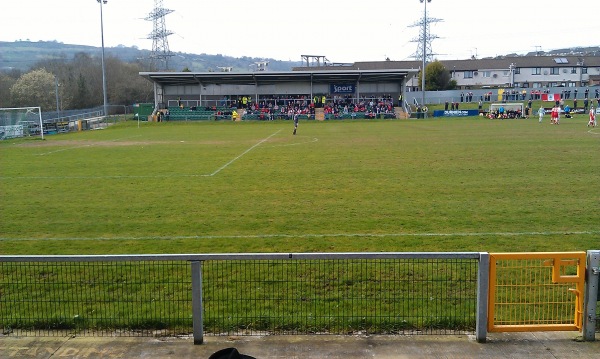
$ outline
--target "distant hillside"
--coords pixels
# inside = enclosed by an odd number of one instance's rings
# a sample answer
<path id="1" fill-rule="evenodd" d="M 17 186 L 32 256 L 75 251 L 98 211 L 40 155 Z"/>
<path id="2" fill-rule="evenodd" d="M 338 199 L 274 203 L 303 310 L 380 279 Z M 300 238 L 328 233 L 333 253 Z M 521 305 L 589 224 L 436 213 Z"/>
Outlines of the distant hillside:
<path id="1" fill-rule="evenodd" d="M 42 60 L 63 58 L 69 60 L 73 58 L 75 54 L 83 52 L 95 56 L 101 56 L 101 47 L 65 44 L 53 41 L 42 41 L 36 42 L 24 41 L 6 42 L 0 41 L 0 70 L 16 69 L 26 71 L 37 62 Z M 169 69 L 173 71 L 181 71 L 186 68 L 192 71 L 202 72 L 207 71 L 220 71 L 218 67 L 232 67 L 234 71 L 250 71 L 257 61 L 268 61 L 268 69 L 274 71 L 289 71 L 294 67 L 300 66 L 302 62 L 284 61 L 271 59 L 246 57 L 236 58 L 222 55 L 192 54 L 177 52 L 169 60 Z M 150 50 L 141 50 L 135 47 L 105 47 L 105 56 L 112 56 L 126 62 L 140 61 L 146 63 L 150 56 Z"/>
<path id="2" fill-rule="evenodd" d="M 25 72 L 38 61 L 50 59 L 60 59 L 71 60 L 75 54 L 83 52 L 93 56 L 101 57 L 101 47 L 65 44 L 54 41 L 44 41 L 34 42 L 26 41 L 4 42 L 0 41 L 0 70 L 18 69 Z M 255 58 L 247 57 L 237 58 L 223 55 L 193 54 L 177 52 L 169 60 L 169 71 L 181 71 L 187 69 L 197 72 L 220 71 L 219 67 L 230 67 L 236 72 L 252 70 L 256 62 L 269 61 L 268 69 L 272 71 L 290 71 L 295 67 L 299 67 L 303 65 L 301 61 L 283 61 L 265 58 Z M 105 47 L 105 55 L 115 57 L 126 62 L 136 62 L 149 63 L 150 50 L 141 50 L 135 47 Z M 600 47 L 578 47 L 529 53 L 525 56 L 546 56 L 573 55 L 600 56 Z M 497 56 L 524 56 L 515 54 Z"/>

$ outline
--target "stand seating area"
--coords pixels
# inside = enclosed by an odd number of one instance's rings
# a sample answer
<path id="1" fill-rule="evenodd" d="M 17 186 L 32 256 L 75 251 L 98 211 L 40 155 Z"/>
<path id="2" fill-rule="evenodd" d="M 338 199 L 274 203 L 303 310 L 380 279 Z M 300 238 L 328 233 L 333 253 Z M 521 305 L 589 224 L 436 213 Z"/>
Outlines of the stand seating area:
<path id="1" fill-rule="evenodd" d="M 232 120 L 233 111 L 237 111 L 239 116 L 243 120 L 273 120 L 290 119 L 286 113 L 272 113 L 257 111 L 245 111 L 234 108 L 226 107 L 213 107 L 209 108 L 205 107 L 168 107 L 169 115 L 163 119 L 167 121 L 187 121 L 210 120 Z M 347 113 L 324 113 L 324 120 L 362 119 L 389 119 L 400 118 L 397 113 L 354 112 Z M 311 119 L 315 119 L 315 115 L 301 114 L 298 118 L 302 120 Z"/>
<path id="2" fill-rule="evenodd" d="M 220 107 L 205 108 L 189 107 L 168 107 L 169 115 L 165 120 L 172 121 L 183 121 L 206 120 L 232 120 L 232 112 L 236 108 Z"/>

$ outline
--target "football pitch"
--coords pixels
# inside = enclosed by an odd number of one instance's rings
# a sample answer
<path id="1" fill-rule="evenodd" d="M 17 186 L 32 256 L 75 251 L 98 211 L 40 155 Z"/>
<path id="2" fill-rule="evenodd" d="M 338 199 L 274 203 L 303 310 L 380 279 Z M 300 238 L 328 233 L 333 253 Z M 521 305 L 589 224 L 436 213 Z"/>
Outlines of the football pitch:
<path id="1" fill-rule="evenodd" d="M 498 252 L 537 251 L 567 251 L 600 249 L 600 130 L 587 128 L 585 115 L 553 125 L 531 120 L 493 120 L 474 118 L 411 120 L 302 121 L 294 137 L 292 121 L 238 122 L 121 123 L 102 130 L 46 136 L 46 140 L 16 139 L 0 141 L 0 254 L 142 254 L 146 253 L 315 252 L 493 251 Z"/>

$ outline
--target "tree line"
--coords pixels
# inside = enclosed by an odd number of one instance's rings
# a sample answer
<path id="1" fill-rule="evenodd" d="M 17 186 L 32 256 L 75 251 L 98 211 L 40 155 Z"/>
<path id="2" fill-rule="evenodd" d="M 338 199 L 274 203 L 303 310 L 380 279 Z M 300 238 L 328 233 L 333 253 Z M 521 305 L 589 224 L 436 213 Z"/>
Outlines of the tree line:
<path id="1" fill-rule="evenodd" d="M 0 72 L 0 107 L 13 107 L 40 106 L 43 112 L 55 111 L 57 107 L 57 96 L 59 111 L 94 108 L 103 105 L 103 94 L 101 58 L 91 56 L 85 52 L 75 53 L 72 59 L 68 59 L 64 56 L 39 61 L 26 72 L 14 69 Z M 140 71 L 147 71 L 148 64 L 140 61 L 134 62 L 125 62 L 115 57 L 105 57 L 108 105 L 130 106 L 135 103 L 142 103 L 153 102 L 153 87 L 152 83 L 138 75 Z M 449 71 L 438 61 L 434 61 L 426 66 L 426 90 L 431 91 L 452 89 L 456 87 L 456 81 L 452 79 Z M 183 71 L 189 71 L 186 67 Z"/>
<path id="2" fill-rule="evenodd" d="M 59 111 L 91 108 L 103 105 L 103 94 L 101 58 L 91 56 L 83 51 L 74 55 L 72 59 L 61 57 L 39 61 L 26 72 L 14 69 L 0 72 L 0 107 L 13 107 L 40 106 L 44 112 L 57 110 L 57 96 Z M 135 103 L 153 102 L 153 85 L 138 74 L 148 65 L 141 62 L 125 62 L 115 57 L 105 57 L 105 62 L 108 104 L 112 105 L 129 106 Z"/>

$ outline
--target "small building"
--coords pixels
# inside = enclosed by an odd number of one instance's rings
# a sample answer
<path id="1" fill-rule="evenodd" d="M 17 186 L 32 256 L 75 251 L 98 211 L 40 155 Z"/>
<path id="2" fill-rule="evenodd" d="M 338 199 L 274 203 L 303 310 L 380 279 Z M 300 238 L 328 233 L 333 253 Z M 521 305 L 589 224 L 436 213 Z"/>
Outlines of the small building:
<path id="1" fill-rule="evenodd" d="M 462 90 L 489 88 L 524 88 L 535 89 L 561 87 L 583 87 L 600 85 L 600 56 L 566 55 L 545 56 L 505 56 L 493 58 L 458 60 L 440 60 L 441 64 L 450 72 L 451 76 L 457 83 L 457 89 Z M 422 66 L 422 61 L 378 61 L 376 62 L 358 62 L 343 68 L 350 69 L 359 69 L 363 70 L 396 68 L 415 69 L 419 71 Z M 415 76 L 407 84 L 407 91 L 421 91 L 421 80 Z"/>

